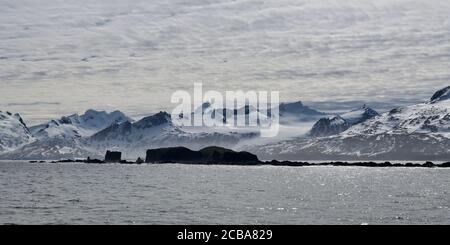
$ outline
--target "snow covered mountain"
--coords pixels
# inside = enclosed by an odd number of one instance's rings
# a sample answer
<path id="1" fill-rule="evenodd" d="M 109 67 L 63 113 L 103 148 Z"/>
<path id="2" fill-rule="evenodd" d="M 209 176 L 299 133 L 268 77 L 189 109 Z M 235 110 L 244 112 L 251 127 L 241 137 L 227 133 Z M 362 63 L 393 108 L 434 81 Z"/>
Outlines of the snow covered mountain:
<path id="1" fill-rule="evenodd" d="M 106 128 L 115 123 L 120 123 L 132 120 L 119 111 L 108 113 L 104 111 L 91 110 L 86 111 L 83 115 L 74 114 L 69 116 L 65 116 L 57 120 L 52 120 L 47 123 L 31 127 L 30 129 L 33 135 L 38 139 L 49 138 L 64 138 L 68 139 L 86 137 L 90 136 L 97 132 Z"/>
<path id="2" fill-rule="evenodd" d="M 314 137 L 321 137 L 333 135 L 336 135 L 345 131 L 352 126 L 366 121 L 374 117 L 380 115 L 376 111 L 364 105 L 364 106 L 355 110 L 330 118 L 323 118 L 318 121 L 312 128 L 309 134 Z"/>
<path id="3" fill-rule="evenodd" d="M 82 115 L 75 114 L 63 117 L 57 120 L 52 120 L 47 123 L 31 127 L 29 131 L 36 141 L 25 143 L 19 148 L 2 155 L 1 158 L 6 159 L 50 159 L 73 158 L 83 158 L 89 156 L 93 157 L 100 156 L 101 153 L 92 151 L 84 145 L 85 138 L 109 126 L 114 123 L 119 123 L 132 120 L 127 117 L 121 112 L 117 111 L 109 113 L 102 111 L 88 110 Z"/>
<path id="4" fill-rule="evenodd" d="M 320 160 L 448 160 L 450 156 L 450 86 L 436 92 L 428 102 L 394 109 L 380 115 L 375 111 L 366 106 L 331 118 L 323 118 L 314 125 L 310 135 L 292 136 L 298 124 L 290 124 L 285 131 L 280 130 L 280 137 L 263 141 L 257 132 L 251 130 L 237 131 L 232 127 L 194 129 L 175 125 L 167 112 L 161 112 L 134 122 L 120 112 L 107 113 L 90 110 L 80 116 L 76 114 L 33 127 L 29 130 L 18 114 L 0 112 L 0 159 L 53 159 L 85 157 L 101 157 L 106 150 L 118 150 L 124 152 L 125 157 L 132 158 L 143 155 L 148 148 L 175 146 L 185 146 L 195 150 L 212 145 L 249 150 L 258 155 L 261 159 Z M 280 105 L 281 117 L 298 119 L 300 115 L 309 115 L 313 118 L 318 116 L 323 117 L 322 113 L 304 106 L 301 102 Z M 251 108 L 243 108 L 247 115 L 258 111 Z"/>
<path id="5" fill-rule="evenodd" d="M 428 102 L 394 109 L 388 112 L 353 126 L 338 135 L 315 138 L 298 138 L 257 147 L 249 150 L 263 158 L 318 160 L 442 160 L 448 160 L 450 156 L 450 86 L 435 93 Z"/>
<path id="6" fill-rule="evenodd" d="M 235 145 L 241 140 L 252 138 L 258 136 L 254 133 L 220 132 L 191 132 L 181 127 L 173 125 L 171 115 L 165 112 L 160 112 L 156 114 L 142 119 L 134 123 L 128 122 L 114 124 L 107 128 L 95 134 L 88 139 L 87 144 L 92 149 L 96 151 L 102 152 L 108 149 L 113 150 L 120 150 L 126 153 L 126 157 L 133 157 L 142 156 L 147 149 L 160 147 L 179 146 L 186 146 L 192 149 L 199 149 L 206 146 L 214 145 L 218 146 L 231 147 Z"/>
<path id="7" fill-rule="evenodd" d="M 34 139 L 29 130 L 27 126 L 24 122 L 19 114 L 13 114 L 9 112 L 4 112 L 0 111 L 0 153 L 9 151 L 14 150 L 26 144 L 31 143 Z"/>
<path id="8" fill-rule="evenodd" d="M 435 93 L 432 97 L 429 102 L 410 106 L 397 108 L 365 122 L 355 126 L 348 130 L 344 135 L 350 136 L 359 135 L 399 134 L 409 134 L 418 133 L 442 136 L 450 139 L 450 95 L 449 97 L 450 86 Z"/>
<path id="9" fill-rule="evenodd" d="M 338 134 L 346 130 L 352 126 L 353 125 L 339 115 L 331 118 L 323 118 L 317 121 L 313 126 L 310 132 L 310 135 L 314 137 L 320 137 L 334 135 Z"/>

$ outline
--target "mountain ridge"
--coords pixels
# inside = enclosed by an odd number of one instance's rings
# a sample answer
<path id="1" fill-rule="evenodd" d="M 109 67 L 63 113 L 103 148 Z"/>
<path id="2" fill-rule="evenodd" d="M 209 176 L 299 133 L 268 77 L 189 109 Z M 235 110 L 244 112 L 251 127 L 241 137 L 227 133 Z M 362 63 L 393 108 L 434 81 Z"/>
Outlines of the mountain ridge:
<path id="1" fill-rule="evenodd" d="M 325 137 L 313 138 L 298 138 L 266 145 L 255 148 L 249 147 L 249 151 L 263 157 L 299 160 L 426 160 L 448 160 L 450 156 L 450 101 L 448 97 L 449 87 L 435 93 L 429 101 L 413 105 L 396 108 L 357 124 L 338 134 Z"/>
<path id="2" fill-rule="evenodd" d="M 395 108 L 387 112 L 380 114 L 366 105 L 351 111 L 333 117 L 324 117 L 326 114 L 308 107 L 301 102 L 280 103 L 280 112 L 289 123 L 292 115 L 295 120 L 303 120 L 305 115 L 309 115 L 309 134 L 288 138 L 281 138 L 259 144 L 247 145 L 260 139 L 257 131 L 237 131 L 230 127 L 195 130 L 174 124 L 170 114 L 163 111 L 135 121 L 119 111 L 108 112 L 92 110 L 87 110 L 83 115 L 73 114 L 28 128 L 21 116 L 7 112 L 0 112 L 0 159 L 49 159 L 97 157 L 107 150 L 120 150 L 130 157 L 142 156 L 148 148 L 184 146 L 194 149 L 199 149 L 212 145 L 234 149 L 243 149 L 256 154 L 262 158 L 272 158 L 288 160 L 324 160 L 350 160 L 355 159 L 377 160 L 433 160 L 444 159 L 450 156 L 450 87 L 446 87 L 434 93 L 429 100 L 421 103 Z M 253 113 L 255 109 L 243 107 L 245 113 Z M 287 131 L 298 126 L 294 124 L 288 124 Z M 202 104 L 202 111 L 210 107 L 210 105 Z"/>

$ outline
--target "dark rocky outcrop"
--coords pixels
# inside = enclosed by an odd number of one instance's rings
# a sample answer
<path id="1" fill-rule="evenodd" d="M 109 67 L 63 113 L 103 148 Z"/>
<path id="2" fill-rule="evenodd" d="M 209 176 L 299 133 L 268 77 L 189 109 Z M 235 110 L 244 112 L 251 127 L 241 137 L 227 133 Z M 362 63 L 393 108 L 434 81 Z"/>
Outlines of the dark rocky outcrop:
<path id="1" fill-rule="evenodd" d="M 121 162 L 121 158 L 122 154 L 121 152 L 111 151 L 107 151 L 105 156 L 105 160 L 103 161 L 110 163 L 116 163 Z"/>
<path id="2" fill-rule="evenodd" d="M 106 163 L 106 162 L 99 159 L 91 159 L 89 156 L 88 158 L 84 160 L 80 159 L 65 159 L 56 161 L 52 161 L 49 163 L 78 163 L 95 164 L 102 164 Z"/>
<path id="3" fill-rule="evenodd" d="M 31 163 L 46 163 L 46 161 L 42 160 L 38 161 L 36 160 L 32 160 L 28 162 Z"/>
<path id="4" fill-rule="evenodd" d="M 123 164 L 136 164 L 136 162 L 124 160 L 122 160 L 118 163 Z"/>
<path id="5" fill-rule="evenodd" d="M 102 164 L 106 162 L 98 159 L 91 159 L 89 156 L 85 162 L 84 160 L 84 163 L 97 164 Z"/>
<path id="6" fill-rule="evenodd" d="M 203 155 L 199 152 L 191 150 L 185 147 L 172 147 L 170 148 L 166 148 L 152 149 L 148 150 L 146 154 L 146 158 L 145 162 L 148 163 L 192 163 L 197 162 L 202 160 Z"/>
<path id="7" fill-rule="evenodd" d="M 236 152 L 232 150 L 220 147 L 212 146 L 213 147 L 208 147 L 198 151 L 201 152 L 203 156 L 205 162 L 214 164 L 218 164 L 222 163 L 227 164 L 260 164 L 259 160 L 256 155 L 252 154 L 248 152 Z"/>
<path id="8" fill-rule="evenodd" d="M 246 152 L 238 152 L 228 149 L 214 146 L 205 148 L 199 151 L 194 151 L 184 147 L 177 147 L 154 149 L 147 150 L 146 163 L 175 163 L 198 164 L 222 164 L 245 165 L 250 165 L 261 164 L 256 155 Z"/>

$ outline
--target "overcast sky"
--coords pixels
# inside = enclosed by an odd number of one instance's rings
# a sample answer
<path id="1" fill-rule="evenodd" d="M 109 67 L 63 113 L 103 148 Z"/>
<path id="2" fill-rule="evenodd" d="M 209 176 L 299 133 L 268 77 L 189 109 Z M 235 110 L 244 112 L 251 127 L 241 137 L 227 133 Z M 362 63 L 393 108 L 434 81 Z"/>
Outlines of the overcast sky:
<path id="1" fill-rule="evenodd" d="M 299 100 L 315 102 L 335 102 L 366 101 L 377 106 L 380 101 L 386 106 L 413 103 L 427 99 L 436 90 L 450 84 L 450 1 L 427 0 L 417 1 L 395 0 L 326 1 L 310 0 L 168 0 L 164 1 L 130 0 L 37 0 L 33 1 L 11 0 L 0 0 L 0 110 L 19 112 L 32 123 L 75 112 L 82 112 L 89 108 L 110 110 L 119 109 L 133 116 L 143 115 L 162 109 L 170 109 L 170 95 L 178 89 L 192 90 L 194 82 L 204 82 L 205 89 L 228 90 L 280 90 L 282 100 Z"/>

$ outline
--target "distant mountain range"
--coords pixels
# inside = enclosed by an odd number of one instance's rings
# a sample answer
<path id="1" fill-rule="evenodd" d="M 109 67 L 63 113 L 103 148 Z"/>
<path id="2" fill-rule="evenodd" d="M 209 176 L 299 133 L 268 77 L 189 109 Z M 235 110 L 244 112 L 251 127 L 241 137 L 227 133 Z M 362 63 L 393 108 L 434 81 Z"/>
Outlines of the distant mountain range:
<path id="1" fill-rule="evenodd" d="M 92 110 L 88 110 L 82 115 L 75 114 L 68 116 L 42 124 L 31 127 L 24 130 L 27 134 L 28 144 L 23 144 L 18 147 L 12 148 L 8 151 L 4 151 L 0 157 L 10 159 L 55 159 L 75 157 L 85 157 L 88 155 L 97 155 L 87 148 L 84 141 L 97 132 L 109 126 L 113 123 L 123 123 L 132 120 L 119 111 L 109 113 Z M 25 128 L 27 126 L 23 124 Z"/>
<path id="2" fill-rule="evenodd" d="M 293 139 L 255 147 L 250 146 L 245 149 L 257 154 L 263 159 L 268 158 L 314 160 L 446 160 L 450 159 L 450 86 L 436 92 L 429 101 L 414 105 L 396 108 L 380 115 L 366 108 L 360 121 L 354 124 L 343 115 L 315 125 L 309 137 L 300 137 Z M 340 127 L 331 125 L 342 125 Z"/>
<path id="3" fill-rule="evenodd" d="M 148 148 L 176 146 L 187 146 L 193 149 L 199 149 L 211 145 L 227 147 L 232 147 L 248 139 L 259 137 L 258 130 L 248 131 L 240 131 L 232 129 L 217 130 L 206 128 L 202 131 L 193 131 L 189 129 L 177 126 L 172 122 L 171 115 L 166 112 L 162 112 L 143 118 L 136 122 L 119 111 L 108 113 L 103 111 L 89 110 L 82 115 L 74 114 L 50 121 L 46 123 L 30 127 L 26 125 L 18 114 L 14 115 L 8 112 L 2 113 L 0 120 L 0 159 L 25 159 L 29 160 L 73 158 L 83 158 L 87 156 L 100 157 L 107 150 L 120 150 L 125 152 L 128 157 L 135 157 L 143 155 Z M 293 103 L 286 103 L 286 108 L 283 112 L 299 120 L 312 120 L 311 117 L 324 114 L 304 106 L 300 101 Z M 260 113 L 246 107 L 240 109 L 247 113 Z M 205 103 L 200 110 L 206 110 L 211 109 L 209 103 Z M 214 109 L 218 116 L 228 109 Z M 226 122 L 227 117 L 219 119 Z"/>
<path id="4" fill-rule="evenodd" d="M 194 129 L 175 125 L 169 113 L 161 112 L 135 121 L 119 111 L 109 112 L 90 110 L 81 115 L 75 114 L 34 126 L 28 127 L 19 115 L 8 112 L 0 112 L 0 159 L 53 160 L 69 158 L 101 157 L 106 150 L 121 150 L 128 158 L 142 157 L 147 149 L 163 147 L 182 146 L 197 150 L 211 145 L 244 150 L 257 154 L 262 159 L 301 160 L 448 160 L 450 156 L 450 86 L 436 92 L 429 101 L 414 105 L 396 108 L 381 114 L 365 105 L 361 107 L 339 115 L 328 115 L 307 106 L 300 102 L 284 103 L 280 104 L 280 120 L 288 137 L 279 137 L 269 143 L 260 139 L 258 130 L 240 130 L 233 128 L 206 128 Z M 212 110 L 219 116 L 218 120 L 229 121 L 224 112 L 229 109 L 212 108 L 206 103 L 199 109 L 202 114 L 207 110 Z M 297 135 L 290 135 L 299 125 L 308 125 L 310 131 Z M 242 107 L 245 114 L 258 113 L 262 112 L 250 107 Z"/>

